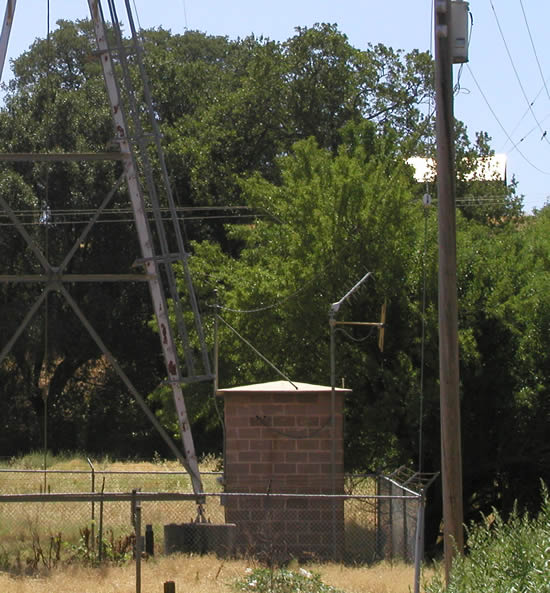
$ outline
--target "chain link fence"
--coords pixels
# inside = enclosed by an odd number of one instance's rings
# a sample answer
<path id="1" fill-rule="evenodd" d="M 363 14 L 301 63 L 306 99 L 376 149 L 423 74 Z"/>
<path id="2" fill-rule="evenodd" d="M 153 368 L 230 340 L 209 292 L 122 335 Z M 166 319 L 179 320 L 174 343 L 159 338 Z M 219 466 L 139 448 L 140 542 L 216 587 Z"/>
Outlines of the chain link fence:
<path id="1" fill-rule="evenodd" d="M 220 555 L 252 555 L 272 562 L 284 562 L 292 558 L 304 560 L 331 560 L 363 564 L 385 559 L 414 560 L 418 513 L 424 497 L 387 476 L 347 476 L 345 495 L 255 494 L 224 493 L 222 475 L 213 472 L 202 474 L 206 494 L 200 508 L 196 504 L 187 472 L 167 472 L 95 471 L 91 466 L 90 471 L 52 470 L 0 470 L 0 560 L 31 553 L 63 543 L 63 553 L 96 558 L 99 553 L 111 557 L 128 553 L 135 541 L 135 528 L 129 493 L 137 491 L 141 501 L 141 522 L 145 528 L 150 552 L 216 553 Z M 72 493 L 64 499 L 56 493 Z"/>

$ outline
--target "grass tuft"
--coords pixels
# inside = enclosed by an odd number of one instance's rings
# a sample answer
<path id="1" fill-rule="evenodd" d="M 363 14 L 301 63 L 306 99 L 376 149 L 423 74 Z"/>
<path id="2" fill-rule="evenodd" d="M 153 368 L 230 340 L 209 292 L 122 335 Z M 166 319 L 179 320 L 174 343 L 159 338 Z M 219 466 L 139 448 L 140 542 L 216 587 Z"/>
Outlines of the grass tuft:
<path id="1" fill-rule="evenodd" d="M 245 576 L 237 580 L 234 584 L 235 590 L 239 592 L 252 593 L 342 593 L 342 591 L 330 585 L 323 583 L 319 573 L 311 572 L 304 568 L 301 568 L 295 571 L 284 568 L 277 569 L 265 568 L 247 569 Z"/>
<path id="2" fill-rule="evenodd" d="M 427 589 L 429 593 L 506 593 L 516 592 L 527 593 L 550 593 L 550 501 L 547 489 L 543 487 L 543 504 L 539 515 L 534 518 L 514 512 L 508 520 L 504 521 L 496 511 L 482 523 L 471 526 L 468 532 L 467 544 L 469 551 L 467 556 L 457 556 L 452 567 L 450 583 L 445 590 L 441 575 L 435 575 Z"/>

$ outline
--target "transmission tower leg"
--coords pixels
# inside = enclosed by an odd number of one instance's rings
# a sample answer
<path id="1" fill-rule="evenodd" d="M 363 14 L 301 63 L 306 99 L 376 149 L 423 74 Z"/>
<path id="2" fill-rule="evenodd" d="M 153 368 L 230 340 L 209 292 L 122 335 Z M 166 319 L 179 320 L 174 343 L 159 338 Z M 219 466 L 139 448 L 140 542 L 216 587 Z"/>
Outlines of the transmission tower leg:
<path id="1" fill-rule="evenodd" d="M 3 71 L 11 29 L 13 21 L 16 4 L 16 0 L 8 0 L 6 4 L 6 9 L 2 29 L 0 36 L 0 78 L 2 77 Z"/>
<path id="2" fill-rule="evenodd" d="M 169 382 L 172 389 L 185 456 L 195 494 L 203 494 L 203 489 L 191 431 L 182 390 L 180 366 L 173 334 L 170 324 L 168 310 L 159 267 L 153 248 L 153 240 L 146 214 L 141 187 L 138 179 L 136 162 L 126 132 L 126 125 L 119 91 L 114 71 L 111 55 L 106 36 L 104 23 L 99 0 L 88 0 L 92 20 L 94 24 L 95 33 L 115 128 L 116 139 L 124 156 L 125 175 L 136 224 L 138 236 L 161 341 Z"/>

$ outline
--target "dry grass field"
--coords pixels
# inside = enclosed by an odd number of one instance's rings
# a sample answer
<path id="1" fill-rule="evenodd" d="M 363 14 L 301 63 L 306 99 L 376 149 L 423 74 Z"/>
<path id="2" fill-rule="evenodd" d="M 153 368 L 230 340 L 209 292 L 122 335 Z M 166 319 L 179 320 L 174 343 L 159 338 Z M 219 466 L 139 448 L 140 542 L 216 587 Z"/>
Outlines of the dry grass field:
<path id="1" fill-rule="evenodd" d="M 175 581 L 177 593 L 229 593 L 233 591 L 232 584 L 243 575 L 245 570 L 250 564 L 243 560 L 222 561 L 214 556 L 193 557 L 174 555 L 142 563 L 142 593 L 162 593 L 164 581 Z M 131 563 L 121 567 L 107 566 L 96 568 L 85 568 L 77 566 L 63 567 L 35 577 L 12 577 L 0 571 L 0 592 L 6 593 L 135 593 L 135 566 Z M 307 565 L 307 570 L 319 573 L 324 583 L 332 585 L 350 593 L 410 593 L 413 589 L 414 568 L 410 565 L 398 564 L 391 565 L 383 563 L 372 567 L 351 567 L 335 564 Z"/>
<path id="2" fill-rule="evenodd" d="M 112 563 L 94 567 L 87 566 L 76 557 L 72 560 L 68 549 L 63 549 L 62 560 L 48 569 L 39 561 L 33 576 L 15 576 L 0 569 L 0 593 L 132 593 L 136 590 L 135 579 L 135 564 L 130 560 L 120 566 Z M 164 581 L 175 581 L 177 593 L 228 593 L 235 590 L 233 586 L 236 580 L 244 576 L 246 568 L 255 567 L 252 560 L 222 560 L 214 556 L 158 555 L 142 562 L 142 593 L 162 593 Z M 22 572 L 25 572 L 25 560 L 34 554 L 29 551 L 31 538 L 36 526 L 40 525 L 42 534 L 57 533 L 61 526 L 64 545 L 77 544 L 79 529 L 90 521 L 90 503 L 78 503 L 66 508 L 36 504 L 6 505 L 0 511 L 0 561 L 11 544 L 21 551 Z M 414 585 L 414 568 L 411 564 L 381 563 L 373 566 L 355 566 L 332 564 L 307 565 L 307 570 L 319 573 L 323 582 L 350 593 L 410 593 Z M 114 462 L 107 459 L 92 462 L 97 473 L 94 491 L 100 490 L 103 477 L 100 471 L 119 472 L 106 475 L 105 491 L 128 491 L 139 486 L 145 491 L 190 491 L 187 475 L 165 475 L 161 484 L 154 475 L 133 476 L 130 472 L 179 472 L 182 468 L 176 463 L 159 461 L 151 462 Z M 53 492 L 90 492 L 89 464 L 84 458 L 50 458 L 49 470 L 83 471 L 82 475 L 48 474 L 48 488 Z M 3 475 L 0 490 L 6 493 L 38 492 L 42 490 L 41 473 L 35 474 Z M 120 516 L 126 532 L 130 532 L 128 504 L 114 503 L 105 509 L 107 525 L 118 524 Z M 1 465 L 0 469 L 40 469 L 42 459 L 39 454 Z M 144 509 L 144 522 L 161 523 L 170 509 L 149 504 Z M 211 493 L 220 489 L 215 476 L 205 476 L 205 489 Z M 210 459 L 201 465 L 201 472 L 212 472 L 218 469 L 218 460 Z M 212 499 L 208 506 L 210 515 L 217 515 L 219 504 Z M 46 548 L 47 538 L 43 537 L 39 544 Z M 190 520 L 186 509 L 182 520 Z M 9 565 L 14 567 L 12 554 Z M 163 549 L 160 540 L 157 549 Z"/>

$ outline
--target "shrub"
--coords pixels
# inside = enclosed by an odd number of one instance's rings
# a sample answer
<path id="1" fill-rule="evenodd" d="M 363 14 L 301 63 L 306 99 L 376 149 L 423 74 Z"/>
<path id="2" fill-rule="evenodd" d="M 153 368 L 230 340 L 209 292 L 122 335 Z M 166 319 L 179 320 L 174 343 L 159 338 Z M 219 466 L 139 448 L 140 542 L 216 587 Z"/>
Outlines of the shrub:
<path id="1" fill-rule="evenodd" d="M 451 578 L 445 593 L 550 593 L 550 501 L 547 489 L 543 486 L 543 502 L 541 510 L 536 518 L 514 512 L 507 521 L 503 520 L 496 511 L 481 524 L 469 527 L 467 539 L 468 553 L 465 557 L 458 556 L 453 563 Z M 427 593 L 441 593 L 445 590 L 440 577 L 435 577 L 427 588 Z"/>
<path id="2" fill-rule="evenodd" d="M 255 570 L 247 569 L 247 574 L 242 578 L 236 581 L 234 585 L 235 590 L 240 592 L 255 593 L 344 593 L 343 591 L 321 582 L 320 575 L 308 571 L 302 568 L 296 571 L 285 569 L 256 568 Z"/>

